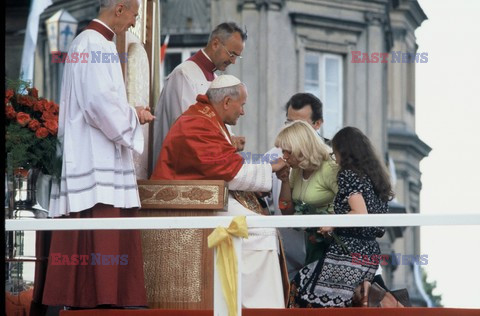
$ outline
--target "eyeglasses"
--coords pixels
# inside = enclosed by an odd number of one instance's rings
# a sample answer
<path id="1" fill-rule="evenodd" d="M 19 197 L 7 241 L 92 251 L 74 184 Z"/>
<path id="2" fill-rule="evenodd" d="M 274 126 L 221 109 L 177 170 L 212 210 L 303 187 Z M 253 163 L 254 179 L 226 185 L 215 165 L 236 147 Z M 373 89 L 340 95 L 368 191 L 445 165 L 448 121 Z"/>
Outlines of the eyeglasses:
<path id="1" fill-rule="evenodd" d="M 334 153 L 332 152 L 328 154 L 330 155 L 330 158 L 334 161 L 336 161 L 336 158 Z"/>
<path id="2" fill-rule="evenodd" d="M 241 59 L 244 58 L 240 55 L 238 55 L 235 53 L 230 52 L 222 43 L 220 43 L 231 59 L 232 58 L 237 58 Z"/>

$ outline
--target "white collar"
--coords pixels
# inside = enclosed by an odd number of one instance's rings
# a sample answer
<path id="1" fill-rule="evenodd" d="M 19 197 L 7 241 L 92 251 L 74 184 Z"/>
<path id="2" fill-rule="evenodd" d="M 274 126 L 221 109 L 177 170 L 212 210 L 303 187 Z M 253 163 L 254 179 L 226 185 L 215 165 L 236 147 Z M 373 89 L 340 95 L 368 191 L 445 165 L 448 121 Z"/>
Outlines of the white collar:
<path id="1" fill-rule="evenodd" d="M 207 59 L 213 63 L 211 59 L 204 51 L 204 49 L 201 49 L 201 51 Z"/>

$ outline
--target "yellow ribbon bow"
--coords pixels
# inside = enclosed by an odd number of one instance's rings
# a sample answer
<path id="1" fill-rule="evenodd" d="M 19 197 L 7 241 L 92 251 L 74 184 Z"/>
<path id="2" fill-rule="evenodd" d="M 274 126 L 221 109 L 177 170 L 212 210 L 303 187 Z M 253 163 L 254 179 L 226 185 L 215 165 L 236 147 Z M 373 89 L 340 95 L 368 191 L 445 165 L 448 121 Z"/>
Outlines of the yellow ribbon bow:
<path id="1" fill-rule="evenodd" d="M 217 247 L 217 259 L 216 263 L 222 287 L 222 291 L 226 301 L 229 312 L 229 316 L 237 316 L 237 274 L 238 272 L 237 259 L 233 245 L 231 235 L 241 237 L 248 238 L 248 230 L 245 216 L 237 216 L 232 221 L 227 229 L 224 227 L 217 227 L 208 237 L 208 248 Z"/>

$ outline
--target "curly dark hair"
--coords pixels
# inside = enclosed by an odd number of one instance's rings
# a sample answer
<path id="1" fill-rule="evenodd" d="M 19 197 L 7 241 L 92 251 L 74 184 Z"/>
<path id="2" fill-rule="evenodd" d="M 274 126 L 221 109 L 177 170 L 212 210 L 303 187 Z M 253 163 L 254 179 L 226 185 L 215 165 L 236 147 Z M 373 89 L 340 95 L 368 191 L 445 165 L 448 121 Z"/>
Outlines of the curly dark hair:
<path id="1" fill-rule="evenodd" d="M 345 127 L 335 134 L 332 140 L 332 146 L 335 153 L 340 156 L 340 171 L 347 170 L 352 170 L 361 177 L 366 176 L 370 178 L 373 184 L 374 190 L 381 200 L 385 202 L 390 201 L 394 196 L 388 174 L 384 165 L 378 157 L 372 144 L 368 137 L 357 128 L 353 127 Z"/>

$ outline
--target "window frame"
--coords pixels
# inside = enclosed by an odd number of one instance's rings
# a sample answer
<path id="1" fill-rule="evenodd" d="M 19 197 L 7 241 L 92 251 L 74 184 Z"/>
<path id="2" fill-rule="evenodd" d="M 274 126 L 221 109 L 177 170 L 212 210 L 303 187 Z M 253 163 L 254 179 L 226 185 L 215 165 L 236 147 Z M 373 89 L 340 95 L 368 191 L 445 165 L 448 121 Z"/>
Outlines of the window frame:
<path id="1" fill-rule="evenodd" d="M 343 76 L 344 66 L 344 56 L 340 54 L 336 54 L 311 50 L 305 50 L 304 75 L 304 90 L 315 95 L 323 102 L 323 114 L 325 121 L 320 130 L 320 134 L 325 137 L 330 138 L 339 130 L 344 126 L 344 80 Z M 337 84 L 338 88 L 338 107 L 336 110 L 338 114 L 338 119 L 333 122 L 326 118 L 328 103 L 326 100 L 327 81 L 326 80 L 326 59 L 332 59 L 338 61 L 338 79 Z M 306 76 L 307 72 L 307 62 L 308 56 L 313 56 L 317 61 L 318 69 L 318 73 L 317 75 L 318 81 L 307 80 Z M 311 86 L 316 85 L 317 94 L 311 90 L 307 91 L 306 88 L 309 84 Z M 335 127 L 327 129 L 327 136 L 326 134 L 326 126 L 330 127 L 335 125 Z"/>

